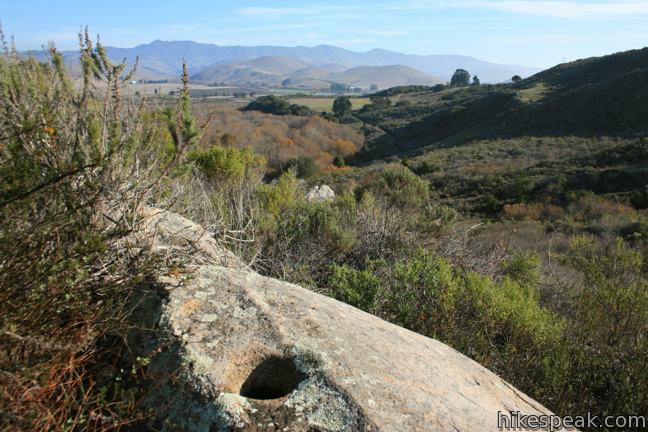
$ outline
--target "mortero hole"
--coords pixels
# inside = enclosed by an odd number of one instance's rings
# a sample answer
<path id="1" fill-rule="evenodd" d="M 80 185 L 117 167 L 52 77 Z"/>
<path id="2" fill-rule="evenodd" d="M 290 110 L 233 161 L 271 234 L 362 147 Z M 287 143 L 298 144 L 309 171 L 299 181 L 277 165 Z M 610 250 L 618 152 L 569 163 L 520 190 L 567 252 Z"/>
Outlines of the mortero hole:
<path id="1" fill-rule="evenodd" d="M 251 372 L 241 387 L 240 391 L 240 395 L 252 399 L 267 400 L 280 398 L 292 392 L 304 378 L 301 375 L 290 358 L 283 358 L 274 356 L 265 359 Z"/>

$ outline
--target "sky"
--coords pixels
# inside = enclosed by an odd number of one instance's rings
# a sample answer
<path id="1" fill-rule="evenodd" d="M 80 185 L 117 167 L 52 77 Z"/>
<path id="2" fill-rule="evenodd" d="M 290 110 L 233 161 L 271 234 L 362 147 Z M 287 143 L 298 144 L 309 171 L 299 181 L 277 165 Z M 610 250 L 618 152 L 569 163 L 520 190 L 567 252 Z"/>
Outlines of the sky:
<path id="1" fill-rule="evenodd" d="M 0 0 L 0 21 L 7 36 L 13 36 L 18 49 L 39 49 L 51 40 L 61 49 L 74 49 L 77 44 L 77 34 L 81 26 L 89 26 L 91 35 L 99 34 L 103 43 L 110 46 L 129 47 L 157 40 L 190 40 L 221 45 L 275 45 L 288 46 L 329 44 L 359 52 L 379 48 L 414 54 L 457 54 L 473 56 L 487 61 L 544 68 L 566 61 L 648 46 L 648 0 L 374 0 L 370 1 L 330 0 L 219 1 L 211 0 L 158 1 L 138 0 L 132 1 Z"/>

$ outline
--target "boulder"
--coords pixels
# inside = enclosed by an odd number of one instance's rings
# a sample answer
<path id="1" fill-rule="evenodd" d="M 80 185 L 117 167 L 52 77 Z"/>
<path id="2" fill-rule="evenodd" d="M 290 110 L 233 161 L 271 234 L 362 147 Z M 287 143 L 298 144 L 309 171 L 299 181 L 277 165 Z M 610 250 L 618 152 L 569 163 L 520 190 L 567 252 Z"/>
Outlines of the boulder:
<path id="1" fill-rule="evenodd" d="M 333 190 L 329 186 L 325 185 L 315 186 L 310 189 L 305 198 L 310 202 L 314 202 L 331 201 L 335 199 L 335 194 Z"/>
<path id="2" fill-rule="evenodd" d="M 162 253 L 189 241 L 202 255 L 201 259 L 188 266 L 182 275 L 172 274 L 159 278 L 165 299 L 159 302 L 158 326 L 166 332 L 166 348 L 153 347 L 164 345 L 160 340 L 148 342 L 151 350 L 162 353 L 153 357 L 149 368 L 162 376 L 175 376 L 150 392 L 147 402 L 157 412 L 162 430 L 209 431 L 213 430 L 278 431 L 498 431 L 498 412 L 518 411 L 522 414 L 551 414 L 547 409 L 493 373 L 445 344 L 391 324 L 348 305 L 292 284 L 261 276 L 233 257 L 197 225 L 174 214 L 155 215 L 155 248 Z"/>

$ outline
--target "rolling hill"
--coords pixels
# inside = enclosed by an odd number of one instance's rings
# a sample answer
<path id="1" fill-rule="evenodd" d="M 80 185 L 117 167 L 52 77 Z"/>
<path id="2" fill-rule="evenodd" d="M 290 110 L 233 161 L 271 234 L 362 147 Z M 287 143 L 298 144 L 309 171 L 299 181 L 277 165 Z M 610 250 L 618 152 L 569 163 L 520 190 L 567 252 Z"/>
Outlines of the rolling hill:
<path id="1" fill-rule="evenodd" d="M 357 158 L 364 161 L 395 154 L 405 154 L 427 148 L 437 148 L 463 144 L 477 139 L 502 139 L 529 136 L 578 136 L 583 137 L 608 136 L 629 138 L 648 135 L 648 48 L 558 65 L 515 84 L 489 85 L 461 88 L 451 88 L 436 92 L 432 90 L 402 94 L 393 97 L 409 100 L 413 105 L 357 114 L 358 118 L 380 131 Z M 399 89 L 392 89 L 390 93 L 397 94 Z"/>
<path id="2" fill-rule="evenodd" d="M 360 87 L 368 87 L 372 84 L 376 84 L 380 88 L 387 88 L 402 85 L 431 85 L 445 82 L 442 78 L 436 77 L 419 71 L 410 67 L 401 65 L 388 65 L 386 66 L 365 66 L 357 67 L 341 72 L 331 74 L 328 79 L 332 81 Z"/>
<path id="3" fill-rule="evenodd" d="M 522 66 L 504 65 L 486 62 L 472 57 L 453 55 L 413 55 L 378 49 L 365 52 L 356 52 L 329 45 L 287 47 L 275 46 L 221 46 L 190 41 L 157 41 L 128 48 L 106 47 L 109 57 L 116 60 L 127 59 L 131 64 L 139 56 L 140 64 L 148 77 L 153 76 L 161 78 L 177 77 L 180 73 L 182 60 L 186 60 L 193 74 L 198 74 L 217 64 L 223 66 L 237 64 L 262 57 L 275 57 L 296 59 L 309 63 L 311 67 L 327 70 L 334 64 L 346 69 L 362 66 L 378 66 L 403 65 L 448 81 L 456 68 L 463 68 L 480 77 L 483 82 L 504 82 L 514 75 L 529 76 L 539 70 Z M 79 55 L 76 51 L 69 51 L 64 54 L 71 61 Z"/>
<path id="4" fill-rule="evenodd" d="M 237 84 L 258 83 L 271 86 L 279 86 L 284 80 L 289 79 L 291 87 L 314 88 L 320 89 L 328 88 L 331 83 L 342 83 L 351 86 L 367 88 L 374 84 L 381 88 L 415 84 L 424 85 L 436 84 L 444 81 L 440 78 L 434 77 L 409 67 L 400 65 L 376 66 L 363 66 L 347 69 L 340 65 L 328 63 L 317 67 L 311 62 L 295 58 L 264 56 L 249 61 L 226 64 L 215 64 L 192 76 L 192 80 L 205 83 L 224 82 Z"/>

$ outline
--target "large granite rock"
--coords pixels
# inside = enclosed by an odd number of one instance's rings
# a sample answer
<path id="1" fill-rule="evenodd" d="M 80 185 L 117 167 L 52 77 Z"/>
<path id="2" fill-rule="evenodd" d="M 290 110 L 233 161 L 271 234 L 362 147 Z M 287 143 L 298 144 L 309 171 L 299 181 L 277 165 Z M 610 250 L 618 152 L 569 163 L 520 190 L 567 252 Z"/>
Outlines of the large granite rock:
<path id="1" fill-rule="evenodd" d="M 163 374 L 174 364 L 176 380 L 170 380 L 150 395 L 149 402 L 165 420 L 160 423 L 165 430 L 333 431 L 497 431 L 498 412 L 517 411 L 526 414 L 549 414 L 548 410 L 485 368 L 444 344 L 388 323 L 352 307 L 295 285 L 264 277 L 251 271 L 237 259 L 217 245 L 199 226 L 174 214 L 164 213 L 150 217 L 156 233 L 154 245 L 161 253 L 190 243 L 202 256 L 198 263 L 188 267 L 182 275 L 167 275 L 161 279 L 168 298 L 160 304 L 162 326 L 175 342 L 175 349 L 153 361 L 151 369 Z"/>

